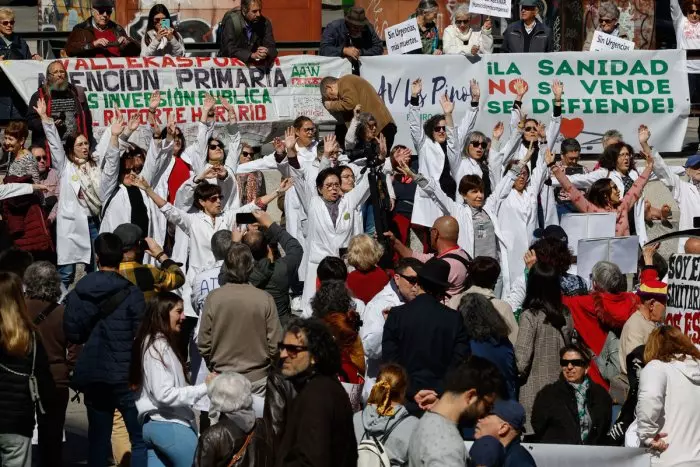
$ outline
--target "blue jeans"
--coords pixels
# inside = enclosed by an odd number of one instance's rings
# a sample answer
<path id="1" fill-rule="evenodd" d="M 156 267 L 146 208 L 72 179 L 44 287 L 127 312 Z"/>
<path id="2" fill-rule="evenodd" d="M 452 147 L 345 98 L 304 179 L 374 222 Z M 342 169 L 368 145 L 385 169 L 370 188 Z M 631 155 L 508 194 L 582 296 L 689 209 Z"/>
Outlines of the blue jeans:
<path id="1" fill-rule="evenodd" d="M 129 390 L 126 384 L 120 386 L 96 383 L 84 388 L 85 402 L 88 418 L 88 443 L 89 447 L 88 460 L 88 467 L 103 467 L 108 464 L 111 453 L 111 437 L 115 408 L 121 412 L 131 441 L 131 467 L 146 467 L 147 463 L 146 447 L 142 435 L 142 429 L 138 419 L 138 412 L 135 406 L 135 397 L 133 392 Z"/>
<path id="2" fill-rule="evenodd" d="M 373 206 L 371 200 L 369 200 L 363 205 L 362 209 L 364 228 L 364 232 L 370 236 L 374 234 L 376 230 L 375 226 L 374 217 L 374 213 Z"/>
<path id="3" fill-rule="evenodd" d="M 77 262 L 72 264 L 58 265 L 58 271 L 61 277 L 61 281 L 66 288 L 69 288 L 75 278 Z M 87 217 L 90 239 L 90 244 L 93 245 L 96 238 L 99 234 L 100 223 L 98 217 Z M 93 251 L 90 264 L 86 265 L 86 273 L 95 271 L 96 266 L 94 258 L 94 251 Z"/>
<path id="4" fill-rule="evenodd" d="M 197 435 L 192 428 L 178 423 L 149 420 L 143 426 L 143 438 L 147 447 L 148 467 L 159 467 L 163 466 L 174 467 L 191 467 L 193 463 L 198 441 Z"/>

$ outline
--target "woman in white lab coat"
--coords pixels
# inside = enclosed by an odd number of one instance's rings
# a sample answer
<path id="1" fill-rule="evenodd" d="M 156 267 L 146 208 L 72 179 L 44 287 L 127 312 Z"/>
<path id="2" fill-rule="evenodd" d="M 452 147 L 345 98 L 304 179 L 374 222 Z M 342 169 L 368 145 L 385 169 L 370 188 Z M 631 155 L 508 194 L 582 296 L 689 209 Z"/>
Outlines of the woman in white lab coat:
<path id="1" fill-rule="evenodd" d="M 81 134 L 67 139 L 64 147 L 53 120 L 47 114 L 46 102 L 40 98 L 35 109 L 41 119 L 52 156 L 51 163 L 58 173 L 61 195 L 58 202 L 57 217 L 57 261 L 63 285 L 67 287 L 74 281 L 77 262 L 88 265 L 88 270 L 92 269 L 93 258 L 92 251 L 92 243 L 98 234 L 102 205 L 105 200 L 105 180 L 116 180 L 118 167 L 107 167 L 100 169 L 103 157 L 119 157 L 118 138 L 125 126 L 120 113 L 106 132 L 110 136 L 109 147 L 105 148 L 101 141 L 95 154 L 99 160 L 94 160 L 89 151 L 89 141 L 87 135 Z"/>
<path id="2" fill-rule="evenodd" d="M 461 153 L 453 157 L 448 157 L 447 144 L 447 127 L 453 127 L 452 114 L 455 105 L 445 95 L 441 96 L 440 102 L 445 114 L 434 115 L 422 125 L 420 115 L 420 96 L 422 89 L 422 81 L 418 79 L 411 83 L 412 94 L 408 117 L 412 140 L 418 155 L 420 172 L 438 182 L 445 193 L 454 199 L 457 194 L 457 183 L 454 178 L 461 163 Z M 411 220 L 413 224 L 431 227 L 436 218 L 441 215 L 440 210 L 435 204 L 424 192 L 417 190 L 414 201 L 414 207 Z M 473 79 L 471 86 L 472 104 L 460 126 L 456 131 L 457 145 L 461 147 L 460 141 L 464 139 L 463 135 L 472 131 L 478 111 L 479 88 Z"/>
<path id="3" fill-rule="evenodd" d="M 305 180 L 305 173 L 296 156 L 294 134 L 288 135 L 285 139 L 290 171 L 294 178 L 294 184 L 308 218 L 308 230 L 302 263 L 306 263 L 306 273 L 302 301 L 303 309 L 309 309 L 308 305 L 316 290 L 316 271 L 321 260 L 328 256 L 340 256 L 340 250 L 347 247 L 355 229 L 355 218 L 358 208 L 366 197 L 369 187 L 368 177 L 364 177 L 356 187 L 344 195 L 341 190 L 341 180 L 336 168 L 327 168 L 319 172 L 316 178 L 316 194 Z"/>

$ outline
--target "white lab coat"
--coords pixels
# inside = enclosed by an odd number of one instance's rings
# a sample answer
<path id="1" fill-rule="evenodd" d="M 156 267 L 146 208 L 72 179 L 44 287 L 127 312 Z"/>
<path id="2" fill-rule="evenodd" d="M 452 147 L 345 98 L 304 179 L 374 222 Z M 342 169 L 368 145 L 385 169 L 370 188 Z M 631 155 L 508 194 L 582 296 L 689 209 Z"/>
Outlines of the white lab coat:
<path id="1" fill-rule="evenodd" d="M 2 200 L 18 196 L 29 195 L 33 193 L 33 189 L 32 184 L 28 183 L 7 183 L 3 184 L 0 184 L 0 200 Z"/>
<path id="2" fill-rule="evenodd" d="M 458 245 L 468 253 L 470 257 L 474 258 L 474 238 L 473 215 L 471 207 L 464 203 L 454 201 L 443 192 L 436 181 L 419 175 L 416 181 L 420 189 L 430 196 L 433 201 L 441 208 L 442 214 L 452 216 L 459 222 L 459 232 Z M 503 179 L 499 186 L 495 187 L 494 193 L 486 200 L 483 210 L 490 218 L 494 229 L 499 254 L 503 280 L 503 290 L 510 290 L 510 275 L 508 259 L 508 245 L 504 240 L 497 214 L 499 205 L 502 201 L 504 196 L 511 190 L 513 182 L 512 170 Z"/>
<path id="3" fill-rule="evenodd" d="M 510 284 L 514 283 L 518 277 L 523 276 L 525 267 L 523 256 L 529 248 L 533 239 L 533 233 L 537 226 L 537 219 L 538 197 L 546 180 L 550 177 L 544 158 L 545 148 L 541 148 L 536 166 L 531 176 L 530 183 L 522 194 L 511 188 L 519 173 L 519 164 L 513 167 L 499 186 L 502 191 L 504 198 L 497 207 L 497 224 L 503 227 L 502 232 L 502 240 L 507 246 L 507 261 L 501 260 L 502 264 L 507 262 L 509 271 L 509 286 L 505 287 L 505 280 L 501 296 L 506 298 L 510 289 Z"/>
<path id="4" fill-rule="evenodd" d="M 653 154 L 654 162 L 654 172 L 660 180 L 670 191 L 680 210 L 679 225 L 679 230 L 684 230 L 693 228 L 693 218 L 700 216 L 700 191 L 696 185 L 682 180 L 680 178 L 671 167 L 669 167 L 658 152 L 654 150 Z M 687 237 L 679 238 L 678 247 L 678 252 L 683 254 Z"/>
<path id="5" fill-rule="evenodd" d="M 65 265 L 79 263 L 89 264 L 91 260 L 92 244 L 90 237 L 88 225 L 89 209 L 80 203 L 78 197 L 80 187 L 78 167 L 68 159 L 54 123 L 43 122 L 43 126 L 52 156 L 51 160 L 53 168 L 58 172 L 61 196 L 59 196 L 56 222 L 57 226 L 57 265 Z M 101 171 L 101 182 L 100 191 L 102 202 L 106 201 L 106 194 L 111 193 L 116 185 L 118 177 L 118 166 L 105 166 Z M 97 168 L 101 168 L 104 158 L 119 158 L 119 148 L 109 145 L 110 132 L 106 130 L 95 152 Z"/>
<path id="6" fill-rule="evenodd" d="M 304 168 L 298 169 L 291 166 L 289 168 L 294 178 L 294 183 L 301 202 L 308 216 L 308 234 L 302 264 L 306 264 L 306 271 L 304 288 L 302 298 L 302 309 L 306 309 L 316 290 L 316 273 L 318 265 L 322 259 L 328 256 L 339 256 L 339 250 L 346 247 L 354 232 L 357 209 L 365 198 L 369 188 L 368 177 L 364 177 L 354 189 L 343 195 L 339 202 L 338 208 L 339 212 L 338 217 L 334 225 L 324 201 L 317 193 L 315 189 L 311 190 L 304 178 Z"/>
<path id="7" fill-rule="evenodd" d="M 418 106 L 409 106 L 409 112 L 408 117 L 412 140 L 418 155 L 419 167 L 419 172 L 438 181 L 444 168 L 446 155 L 439 144 L 425 135 L 420 117 Z M 441 215 L 439 209 L 431 199 L 423 192 L 416 190 L 414 201 L 414 207 L 411 221 L 415 224 L 431 227 L 436 219 Z M 457 147 L 464 147 L 460 143 L 473 128 L 475 124 L 478 111 L 478 107 L 470 107 L 455 133 Z M 461 163 L 461 151 L 451 157 L 447 156 L 451 173 L 455 178 Z"/>

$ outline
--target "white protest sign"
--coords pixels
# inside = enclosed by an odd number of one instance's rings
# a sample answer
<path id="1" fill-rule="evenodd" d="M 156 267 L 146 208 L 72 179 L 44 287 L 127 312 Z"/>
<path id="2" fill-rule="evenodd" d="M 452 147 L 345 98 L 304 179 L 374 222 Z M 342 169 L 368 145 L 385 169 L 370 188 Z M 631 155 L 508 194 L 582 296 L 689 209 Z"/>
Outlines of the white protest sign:
<path id="1" fill-rule="evenodd" d="M 672 255 L 669 261 L 667 303 L 665 324 L 676 326 L 680 329 L 696 344 L 700 344 L 700 255 L 686 254 Z"/>
<path id="2" fill-rule="evenodd" d="M 637 267 L 639 240 L 637 236 L 628 236 L 626 237 L 598 238 L 599 239 L 583 239 L 578 242 L 578 254 L 577 273 L 586 280 L 590 277 L 593 267 L 600 261 L 608 261 L 617 265 L 623 274 L 628 274 L 637 272 Z"/>
<path id="3" fill-rule="evenodd" d="M 479 14 L 491 16 L 510 18 L 511 12 L 511 0 L 472 0 L 469 4 L 469 12 L 475 14 Z"/>
<path id="4" fill-rule="evenodd" d="M 408 20 L 385 29 L 385 38 L 388 54 L 392 55 L 397 54 L 403 54 L 418 49 L 422 48 L 422 44 L 419 29 L 416 18 L 412 18 Z"/>
<path id="5" fill-rule="evenodd" d="M 624 39 L 596 30 L 593 36 L 591 44 L 590 51 L 629 51 L 634 50 L 635 42 Z"/>
<path id="6" fill-rule="evenodd" d="M 578 254 L 578 245 L 580 240 L 584 239 L 615 237 L 616 213 L 589 213 L 585 214 L 579 213 L 564 214 L 560 221 L 560 225 L 567 235 L 569 246 L 576 257 Z"/>

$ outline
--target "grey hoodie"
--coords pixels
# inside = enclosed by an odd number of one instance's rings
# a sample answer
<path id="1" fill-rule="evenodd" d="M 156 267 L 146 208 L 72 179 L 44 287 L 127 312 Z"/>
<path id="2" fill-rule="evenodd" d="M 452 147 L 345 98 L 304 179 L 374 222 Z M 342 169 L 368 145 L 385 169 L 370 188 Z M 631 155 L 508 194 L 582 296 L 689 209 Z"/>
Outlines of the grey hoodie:
<path id="1" fill-rule="evenodd" d="M 406 408 L 402 405 L 395 406 L 396 412 L 392 417 L 378 415 L 376 405 L 367 405 L 363 411 L 355 413 L 353 417 L 353 421 L 356 439 L 359 444 L 362 440 L 366 438 L 365 434 L 374 436 L 381 441 L 385 433 L 395 427 L 391 432 L 387 440 L 383 444 L 390 459 L 393 465 L 408 465 L 408 450 L 410 437 L 418 424 L 419 419 L 408 414 Z"/>

